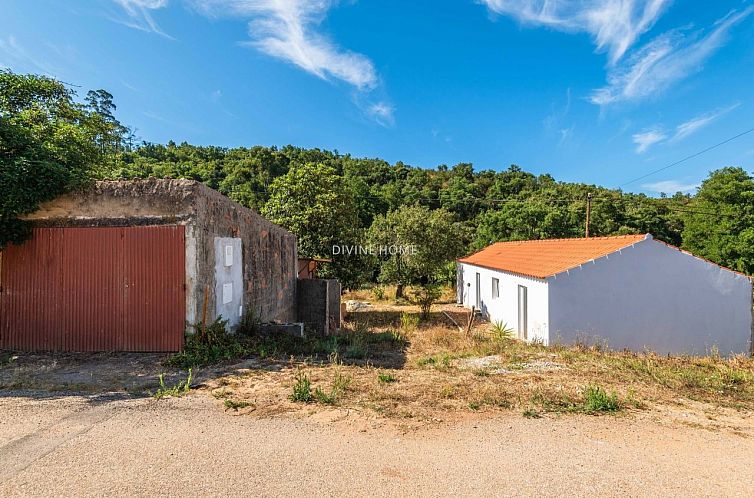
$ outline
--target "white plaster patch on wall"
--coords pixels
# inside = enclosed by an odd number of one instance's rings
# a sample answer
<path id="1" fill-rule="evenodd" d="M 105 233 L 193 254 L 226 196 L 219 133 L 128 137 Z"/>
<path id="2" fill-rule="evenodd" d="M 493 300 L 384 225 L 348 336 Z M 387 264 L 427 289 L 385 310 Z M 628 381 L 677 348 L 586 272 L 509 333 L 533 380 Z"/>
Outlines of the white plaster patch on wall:
<path id="1" fill-rule="evenodd" d="M 231 328 L 239 323 L 243 304 L 243 273 L 242 242 L 241 238 L 214 237 L 215 261 L 215 289 L 216 315 L 228 320 L 228 324 Z"/>

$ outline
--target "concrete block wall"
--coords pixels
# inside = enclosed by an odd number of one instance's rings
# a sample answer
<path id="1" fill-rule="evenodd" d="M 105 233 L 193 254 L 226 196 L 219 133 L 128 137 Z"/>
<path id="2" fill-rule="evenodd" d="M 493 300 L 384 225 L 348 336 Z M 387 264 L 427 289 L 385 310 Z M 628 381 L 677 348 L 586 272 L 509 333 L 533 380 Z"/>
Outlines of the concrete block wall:
<path id="1" fill-rule="evenodd" d="M 304 323 L 307 334 L 322 335 L 327 335 L 336 330 L 340 327 L 340 283 L 333 279 L 300 279 L 298 283 L 298 321 Z"/>

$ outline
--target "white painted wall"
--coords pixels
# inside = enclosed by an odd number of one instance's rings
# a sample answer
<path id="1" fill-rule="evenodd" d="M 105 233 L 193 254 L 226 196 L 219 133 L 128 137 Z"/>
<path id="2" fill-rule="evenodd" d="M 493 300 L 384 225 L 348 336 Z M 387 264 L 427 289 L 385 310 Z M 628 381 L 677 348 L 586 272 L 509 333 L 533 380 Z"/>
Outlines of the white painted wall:
<path id="1" fill-rule="evenodd" d="M 647 348 L 660 353 L 689 354 L 705 354 L 715 345 L 722 354 L 748 352 L 752 326 L 752 287 L 748 278 L 680 251 L 650 238 L 621 251 L 548 279 L 550 292 L 549 299 L 550 342 L 570 343 L 581 337 L 604 338 L 612 349 L 627 348 L 638 351 Z"/>
<path id="2" fill-rule="evenodd" d="M 496 270 L 492 270 L 464 263 L 458 263 L 462 272 L 463 286 L 463 299 L 462 304 L 469 309 L 476 304 L 476 272 L 480 273 L 481 283 L 480 287 L 481 293 L 480 297 L 482 313 L 493 322 L 502 321 L 516 331 L 518 324 L 518 285 L 527 286 L 528 315 L 527 326 L 528 340 L 540 340 L 546 344 L 548 343 L 548 285 L 546 281 L 517 275 Z M 500 279 L 500 294 L 498 298 L 492 298 L 492 277 Z"/>

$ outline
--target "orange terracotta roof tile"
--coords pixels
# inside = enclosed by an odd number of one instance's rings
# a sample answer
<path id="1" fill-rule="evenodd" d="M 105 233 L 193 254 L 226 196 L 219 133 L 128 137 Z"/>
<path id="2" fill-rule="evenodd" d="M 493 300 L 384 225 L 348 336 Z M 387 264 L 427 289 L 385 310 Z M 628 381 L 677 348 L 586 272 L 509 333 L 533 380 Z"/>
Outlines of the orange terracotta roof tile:
<path id="1" fill-rule="evenodd" d="M 458 260 L 458 262 L 540 278 L 546 278 L 609 254 L 651 237 L 647 234 L 635 235 L 567 239 L 551 239 L 503 242 L 496 243 L 476 253 Z"/>

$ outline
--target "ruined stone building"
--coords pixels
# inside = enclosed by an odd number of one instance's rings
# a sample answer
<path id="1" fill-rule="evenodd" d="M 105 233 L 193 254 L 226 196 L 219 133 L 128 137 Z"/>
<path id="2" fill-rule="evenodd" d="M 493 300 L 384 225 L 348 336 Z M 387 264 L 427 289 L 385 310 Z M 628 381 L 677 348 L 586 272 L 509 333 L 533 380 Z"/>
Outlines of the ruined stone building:
<path id="1" fill-rule="evenodd" d="M 33 238 L 21 245 L 7 247 L 0 255 L 0 348 L 22 350 L 90 351 L 176 351 L 182 346 L 185 331 L 203 320 L 210 323 L 220 315 L 233 326 L 248 312 L 260 321 L 284 323 L 297 321 L 297 251 L 296 236 L 199 182 L 187 180 L 100 181 L 89 191 L 67 195 L 46 204 L 27 218 L 34 223 Z"/>

